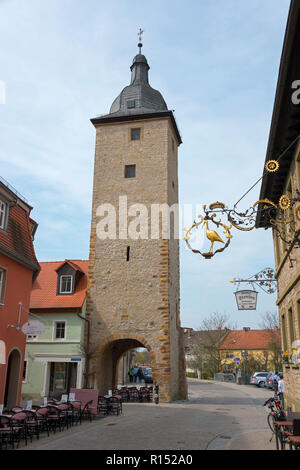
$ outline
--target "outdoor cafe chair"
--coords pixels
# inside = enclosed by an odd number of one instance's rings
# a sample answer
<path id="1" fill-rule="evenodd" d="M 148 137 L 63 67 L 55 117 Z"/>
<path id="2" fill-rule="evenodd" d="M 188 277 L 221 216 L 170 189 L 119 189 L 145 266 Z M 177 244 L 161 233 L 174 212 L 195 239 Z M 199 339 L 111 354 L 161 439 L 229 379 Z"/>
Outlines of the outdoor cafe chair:
<path id="1" fill-rule="evenodd" d="M 62 419 L 60 415 L 60 411 L 56 405 L 48 404 L 47 407 L 48 412 L 47 417 L 48 426 L 49 430 L 53 430 L 54 434 L 56 431 L 57 427 L 61 432 L 61 423 Z"/>
<path id="2" fill-rule="evenodd" d="M 121 402 L 119 398 L 115 396 L 109 398 L 109 413 L 111 414 L 115 414 L 119 415 L 122 411 L 121 406 Z"/>
<path id="3" fill-rule="evenodd" d="M 127 387 L 122 387 L 119 392 L 119 394 L 120 394 L 122 398 L 122 402 L 128 402 L 129 400 L 129 393 Z"/>
<path id="4" fill-rule="evenodd" d="M 44 432 L 46 429 L 47 433 L 47 434 L 49 438 L 49 427 L 47 418 L 48 414 L 48 410 L 47 406 L 40 406 L 36 411 L 36 417 L 40 433 Z"/>
<path id="5" fill-rule="evenodd" d="M 31 443 L 33 438 L 34 435 L 39 439 L 40 430 L 39 423 L 36 416 L 36 412 L 31 410 L 23 410 L 26 415 L 25 426 L 27 439 L 29 436 Z"/>
<path id="6" fill-rule="evenodd" d="M 27 416 L 25 411 L 18 411 L 12 415 L 10 420 L 12 432 L 12 437 L 13 443 L 16 442 L 18 447 L 21 439 L 25 439 L 25 443 L 27 446 L 27 433 L 26 422 Z"/>
<path id="7" fill-rule="evenodd" d="M 9 416 L 1 415 L 0 416 L 0 450 L 4 449 L 3 448 L 3 444 L 5 444 L 5 449 L 7 449 L 8 445 L 9 444 L 13 444 L 12 445 L 14 449 L 14 441 L 12 438 L 11 418 Z"/>
<path id="8" fill-rule="evenodd" d="M 93 404 L 93 400 L 91 400 L 86 403 L 81 412 L 81 419 L 85 417 L 88 417 L 91 423 L 93 416 L 92 410 L 95 408 L 91 405 Z"/>
<path id="9" fill-rule="evenodd" d="M 77 425 L 79 421 L 81 425 L 81 420 L 82 402 L 79 400 L 73 400 L 75 401 L 69 402 L 72 407 L 72 423 L 73 425 L 75 421 L 76 426 Z"/>
<path id="10" fill-rule="evenodd" d="M 68 429 L 70 424 L 72 423 L 73 417 L 73 412 L 71 407 L 69 403 L 63 403 L 58 405 L 57 404 L 58 411 L 59 409 L 60 422 L 62 429 L 62 431 L 66 425 L 67 429 Z"/>
<path id="11" fill-rule="evenodd" d="M 134 402 L 138 402 L 139 400 L 139 393 L 137 387 L 130 387 L 129 390 L 130 401 Z"/>
<path id="12" fill-rule="evenodd" d="M 104 396 L 98 396 L 98 405 L 97 410 L 99 414 L 108 415 L 109 413 L 109 399 Z"/>

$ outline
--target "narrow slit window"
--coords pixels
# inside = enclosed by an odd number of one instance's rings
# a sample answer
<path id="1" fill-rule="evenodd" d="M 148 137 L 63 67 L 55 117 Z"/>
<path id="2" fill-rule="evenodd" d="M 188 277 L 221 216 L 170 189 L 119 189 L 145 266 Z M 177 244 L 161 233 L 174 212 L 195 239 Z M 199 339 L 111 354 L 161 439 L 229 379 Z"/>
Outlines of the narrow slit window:
<path id="1" fill-rule="evenodd" d="M 130 246 L 127 246 L 126 259 L 126 261 L 129 261 L 130 259 Z"/>

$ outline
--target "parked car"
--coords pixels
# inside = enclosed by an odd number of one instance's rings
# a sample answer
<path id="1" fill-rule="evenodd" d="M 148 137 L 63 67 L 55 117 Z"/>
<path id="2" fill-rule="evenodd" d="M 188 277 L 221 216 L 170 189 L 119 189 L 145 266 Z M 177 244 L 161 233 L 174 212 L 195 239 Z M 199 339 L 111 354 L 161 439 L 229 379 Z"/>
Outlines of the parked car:
<path id="1" fill-rule="evenodd" d="M 272 373 L 269 373 L 266 379 L 265 387 L 269 389 L 274 389 L 274 380 L 275 372 L 270 372 Z M 277 373 L 280 375 L 283 373 L 281 372 Z"/>
<path id="2" fill-rule="evenodd" d="M 146 383 L 153 383 L 152 373 L 152 369 L 150 368 L 145 368 L 147 369 L 143 369 L 144 377 L 145 384 Z"/>
<path id="3" fill-rule="evenodd" d="M 250 384 L 252 384 L 260 387 L 264 387 L 265 385 L 266 379 L 269 373 L 270 372 L 266 372 L 262 371 L 264 372 L 255 372 L 250 378 Z"/>

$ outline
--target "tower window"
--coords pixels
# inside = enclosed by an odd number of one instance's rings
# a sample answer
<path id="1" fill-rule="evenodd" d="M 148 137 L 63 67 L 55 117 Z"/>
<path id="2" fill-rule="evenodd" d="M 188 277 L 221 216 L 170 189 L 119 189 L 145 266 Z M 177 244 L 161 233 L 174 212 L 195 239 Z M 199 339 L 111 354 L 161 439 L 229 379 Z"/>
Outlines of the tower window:
<path id="1" fill-rule="evenodd" d="M 134 178 L 136 174 L 136 165 L 125 165 L 125 178 Z"/>
<path id="2" fill-rule="evenodd" d="M 131 140 L 140 140 L 140 128 L 134 128 L 132 129 L 131 130 Z"/>
<path id="3" fill-rule="evenodd" d="M 129 261 L 130 259 L 130 246 L 127 246 L 126 261 Z"/>
<path id="4" fill-rule="evenodd" d="M 136 103 L 135 100 L 128 100 L 127 103 L 127 108 L 130 109 L 134 108 L 136 107 Z"/>

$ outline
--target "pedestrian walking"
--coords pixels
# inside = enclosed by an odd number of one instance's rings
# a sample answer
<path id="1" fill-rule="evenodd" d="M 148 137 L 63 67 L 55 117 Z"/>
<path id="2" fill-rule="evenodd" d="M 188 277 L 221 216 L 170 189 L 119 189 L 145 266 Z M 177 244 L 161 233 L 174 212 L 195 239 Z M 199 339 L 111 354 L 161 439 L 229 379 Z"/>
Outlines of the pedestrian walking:
<path id="1" fill-rule="evenodd" d="M 133 382 L 136 383 L 138 379 L 137 375 L 138 369 L 138 368 L 136 365 L 133 369 Z"/>
<path id="2" fill-rule="evenodd" d="M 144 375 L 143 372 L 142 368 L 140 367 L 139 367 L 137 372 L 138 382 L 141 383 Z"/>
<path id="3" fill-rule="evenodd" d="M 283 375 L 280 375 L 280 379 L 278 383 L 278 393 L 282 407 L 283 410 L 284 408 L 284 398 L 285 388 L 284 379 Z"/>
<path id="4" fill-rule="evenodd" d="M 133 373 L 133 369 L 132 366 L 129 370 L 128 374 L 129 376 L 129 380 L 131 384 L 133 381 L 134 371 Z"/>
<path id="5" fill-rule="evenodd" d="M 273 385 L 275 393 L 276 395 L 278 391 L 278 383 L 280 379 L 280 377 L 278 373 L 278 371 L 276 372 L 275 373 L 273 380 Z"/>

